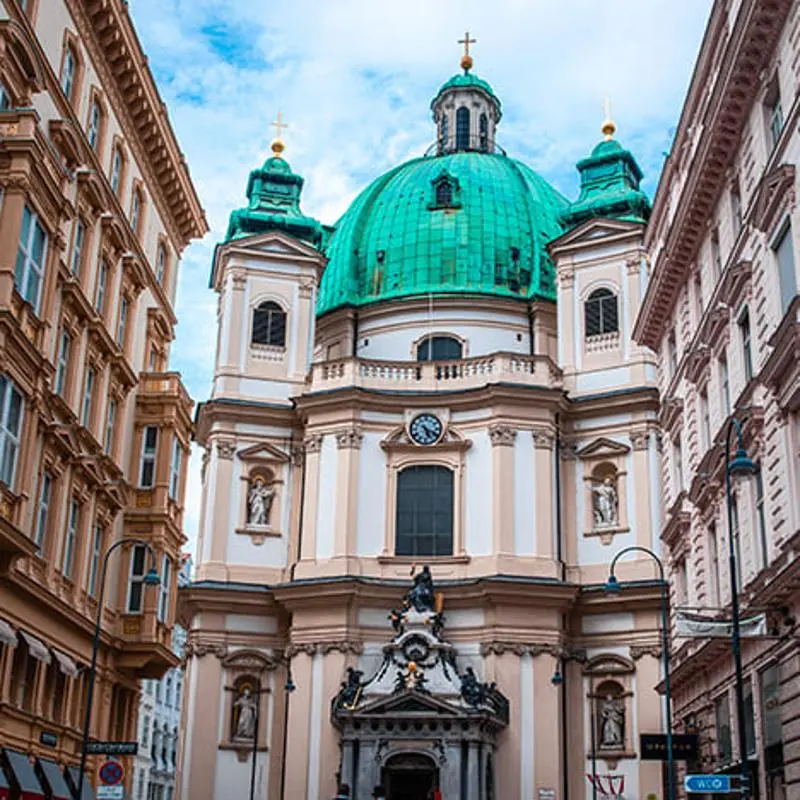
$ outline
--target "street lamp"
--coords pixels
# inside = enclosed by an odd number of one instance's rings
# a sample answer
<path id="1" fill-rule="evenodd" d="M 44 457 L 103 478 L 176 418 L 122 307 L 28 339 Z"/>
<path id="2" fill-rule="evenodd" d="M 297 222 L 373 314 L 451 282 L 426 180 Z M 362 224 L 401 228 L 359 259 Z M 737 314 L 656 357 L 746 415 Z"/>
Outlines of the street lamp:
<path id="1" fill-rule="evenodd" d="M 144 577 L 143 581 L 146 586 L 160 586 L 160 578 L 156 569 L 156 555 L 150 544 L 138 538 L 127 537 L 118 540 L 111 545 L 104 556 L 100 578 L 96 620 L 93 642 L 91 664 L 88 676 L 87 702 L 84 721 L 80 763 L 77 787 L 77 795 L 80 799 L 83 795 L 83 786 L 87 755 L 87 749 L 89 737 L 92 706 L 102 619 L 105 582 L 109 557 L 115 549 L 126 544 L 140 545 L 146 548 L 151 557 L 151 567 Z"/>
<path id="2" fill-rule="evenodd" d="M 619 593 L 622 587 L 615 575 L 614 570 L 617 562 L 621 556 L 633 551 L 642 552 L 648 555 L 657 563 L 660 574 L 661 606 L 662 647 L 666 708 L 666 730 L 668 785 L 668 800 L 675 800 L 673 743 L 670 677 L 670 651 L 669 647 L 667 582 L 665 578 L 664 566 L 660 558 L 651 549 L 641 546 L 630 546 L 624 548 L 615 555 L 610 566 L 610 572 L 605 588 L 608 593 L 614 594 Z"/>
<path id="3" fill-rule="evenodd" d="M 727 424 L 725 440 L 725 479 L 728 521 L 729 564 L 731 593 L 732 631 L 731 642 L 734 661 L 737 726 L 739 753 L 743 779 L 742 798 L 746 798 L 750 792 L 750 775 L 745 726 L 744 683 L 742 660 L 737 577 L 736 548 L 733 523 L 733 498 L 731 482 L 731 475 L 744 476 L 757 473 L 758 468 L 748 456 L 744 447 L 741 423 L 734 415 Z M 731 460 L 731 433 L 734 429 L 737 436 L 737 451 Z"/>
<path id="4" fill-rule="evenodd" d="M 292 693 L 297 689 L 292 677 L 291 664 L 291 656 L 287 652 L 285 659 L 285 663 L 287 670 L 287 679 L 284 688 L 285 693 L 284 716 L 283 741 L 281 764 L 280 787 L 280 799 L 284 800 L 285 794 L 286 770 L 286 753 L 288 742 L 289 700 Z"/>

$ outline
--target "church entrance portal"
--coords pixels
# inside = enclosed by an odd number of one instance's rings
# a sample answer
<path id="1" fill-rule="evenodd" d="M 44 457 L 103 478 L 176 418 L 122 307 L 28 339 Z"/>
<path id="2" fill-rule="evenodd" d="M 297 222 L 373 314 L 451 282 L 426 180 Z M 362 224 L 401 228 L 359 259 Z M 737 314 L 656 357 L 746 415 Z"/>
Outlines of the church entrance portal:
<path id="1" fill-rule="evenodd" d="M 383 782 L 387 790 L 388 800 L 431 800 L 434 796 L 434 791 L 438 786 L 438 770 L 432 759 L 420 754 L 402 754 L 393 757 L 389 760 L 384 768 Z"/>

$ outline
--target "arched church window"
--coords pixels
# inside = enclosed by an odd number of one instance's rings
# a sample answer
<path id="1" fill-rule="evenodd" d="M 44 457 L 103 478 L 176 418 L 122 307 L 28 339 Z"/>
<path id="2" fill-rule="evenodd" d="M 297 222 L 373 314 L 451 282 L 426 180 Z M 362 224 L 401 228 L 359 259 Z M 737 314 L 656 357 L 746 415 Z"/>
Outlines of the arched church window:
<path id="1" fill-rule="evenodd" d="M 466 106 L 460 106 L 456 112 L 456 150 L 464 150 L 469 149 L 470 131 L 470 111 Z"/>
<path id="2" fill-rule="evenodd" d="M 417 351 L 417 361 L 426 361 L 457 360 L 462 358 L 463 349 L 462 344 L 458 339 L 448 336 L 430 336 L 418 344 Z"/>
<path id="3" fill-rule="evenodd" d="M 453 471 L 445 467 L 433 465 L 420 465 L 406 468 L 399 473 L 397 479 L 396 524 L 396 556 L 448 556 L 453 554 L 453 509 L 454 487 Z"/>
<path id="4" fill-rule="evenodd" d="M 277 346 L 281 347 L 285 346 L 286 328 L 286 313 L 278 304 L 272 301 L 263 302 L 254 310 L 251 343 L 257 344 Z"/>
<path id="5" fill-rule="evenodd" d="M 618 331 L 618 308 L 616 295 L 610 290 L 606 288 L 598 288 L 590 294 L 585 304 L 585 336 L 589 337 Z"/>
<path id="6" fill-rule="evenodd" d="M 441 119 L 440 132 L 440 148 L 443 150 L 447 148 L 447 142 L 449 134 L 449 118 L 447 114 L 444 114 Z"/>
<path id="7" fill-rule="evenodd" d="M 488 152 L 488 118 L 486 114 L 482 113 L 479 119 L 479 138 L 480 150 L 483 152 Z"/>

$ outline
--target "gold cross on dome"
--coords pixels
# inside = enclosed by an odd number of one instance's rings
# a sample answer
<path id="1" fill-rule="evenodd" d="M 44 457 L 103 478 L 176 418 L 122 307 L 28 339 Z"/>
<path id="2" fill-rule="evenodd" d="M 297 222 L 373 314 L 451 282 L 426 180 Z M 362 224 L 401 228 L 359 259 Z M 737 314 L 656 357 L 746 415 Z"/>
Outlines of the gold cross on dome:
<path id="1" fill-rule="evenodd" d="M 458 40 L 458 43 L 464 45 L 464 56 L 469 57 L 469 48 L 470 44 L 474 44 L 477 40 L 473 38 L 471 39 L 469 35 L 469 31 L 466 31 L 464 39 Z"/>
<path id="2" fill-rule="evenodd" d="M 277 116 L 277 120 L 269 124 L 277 129 L 277 138 L 281 138 L 282 134 L 282 130 L 288 128 L 288 124 L 284 123 L 282 120 L 282 116 L 280 111 L 278 111 Z"/>

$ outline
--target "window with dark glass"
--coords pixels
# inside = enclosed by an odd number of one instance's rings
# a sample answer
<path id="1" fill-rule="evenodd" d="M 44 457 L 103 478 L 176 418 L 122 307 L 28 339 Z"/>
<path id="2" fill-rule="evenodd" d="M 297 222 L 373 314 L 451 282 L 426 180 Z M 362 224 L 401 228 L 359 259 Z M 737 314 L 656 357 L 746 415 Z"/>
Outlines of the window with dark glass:
<path id="1" fill-rule="evenodd" d="M 787 223 L 773 245 L 772 248 L 776 256 L 780 289 L 781 311 L 785 313 L 797 293 L 797 286 L 791 225 Z"/>
<path id="2" fill-rule="evenodd" d="M 585 335 L 589 337 L 618 331 L 618 316 L 617 297 L 610 289 L 600 288 L 590 294 L 585 304 Z"/>
<path id="3" fill-rule="evenodd" d="M 731 728 L 730 707 L 728 695 L 725 694 L 716 699 L 714 704 L 715 712 L 716 733 L 717 743 L 717 750 L 720 761 L 724 764 L 730 763 L 732 759 L 732 745 Z"/>
<path id="4" fill-rule="evenodd" d="M 753 691 L 752 682 L 747 680 L 744 686 L 744 722 L 746 751 L 749 756 L 754 755 L 756 751 L 755 720 Z"/>
<path id="5" fill-rule="evenodd" d="M 746 381 L 752 380 L 753 375 L 751 331 L 749 316 L 749 310 L 745 306 L 740 315 L 738 321 L 738 325 L 740 333 L 745 374 Z"/>
<path id="6" fill-rule="evenodd" d="M 425 339 L 418 345 L 417 352 L 417 361 L 457 360 L 462 358 L 462 343 L 458 340 L 452 337 L 444 336 L 433 336 Z"/>
<path id="7" fill-rule="evenodd" d="M 765 106 L 769 136 L 769 145 L 773 149 L 779 139 L 784 125 L 784 121 L 779 83 L 776 74 L 765 95 Z"/>
<path id="8" fill-rule="evenodd" d="M 131 551 L 127 608 L 127 613 L 141 613 L 143 606 L 143 598 L 145 571 L 145 565 L 146 549 L 144 545 L 135 545 Z"/>
<path id="9" fill-rule="evenodd" d="M 465 150 L 469 148 L 470 132 L 470 111 L 466 106 L 460 106 L 456 112 L 456 141 L 455 145 L 457 150 Z"/>
<path id="10" fill-rule="evenodd" d="M 0 112 L 9 110 L 12 106 L 12 101 L 10 96 L 4 84 L 0 83 Z"/>
<path id="11" fill-rule="evenodd" d="M 449 207 L 452 205 L 453 195 L 452 185 L 446 180 L 441 180 L 436 187 L 436 207 Z"/>
<path id="12" fill-rule="evenodd" d="M 71 47 L 67 47 L 65 51 L 62 65 L 61 86 L 63 92 L 67 100 L 71 100 L 73 91 L 76 66 L 76 61 L 74 52 Z"/>
<path id="13" fill-rule="evenodd" d="M 397 483 L 396 528 L 396 556 L 448 556 L 453 554 L 453 508 L 454 486 L 452 471 L 444 467 L 432 465 L 424 465 L 406 468 L 398 474 Z"/>
<path id="14" fill-rule="evenodd" d="M 99 103 L 95 100 L 92 104 L 90 112 L 87 136 L 91 149 L 97 150 L 99 145 L 101 122 L 102 124 L 102 112 Z"/>
<path id="15" fill-rule="evenodd" d="M 440 134 L 441 144 L 442 147 L 446 147 L 449 134 L 449 117 L 445 113 L 441 120 Z"/>
<path id="16" fill-rule="evenodd" d="M 144 428 L 142 439 L 142 451 L 140 461 L 140 473 L 139 484 L 141 488 L 152 488 L 155 482 L 155 472 L 158 436 L 158 427 L 154 425 L 149 425 Z"/>
<path id="17" fill-rule="evenodd" d="M 285 347 L 286 327 L 286 313 L 278 304 L 272 301 L 268 301 L 259 305 L 254 311 L 253 315 L 252 344 L 258 344 Z"/>
<path id="18" fill-rule="evenodd" d="M 479 119 L 479 141 L 480 149 L 483 153 L 488 151 L 488 118 L 486 114 L 482 113 Z"/>

